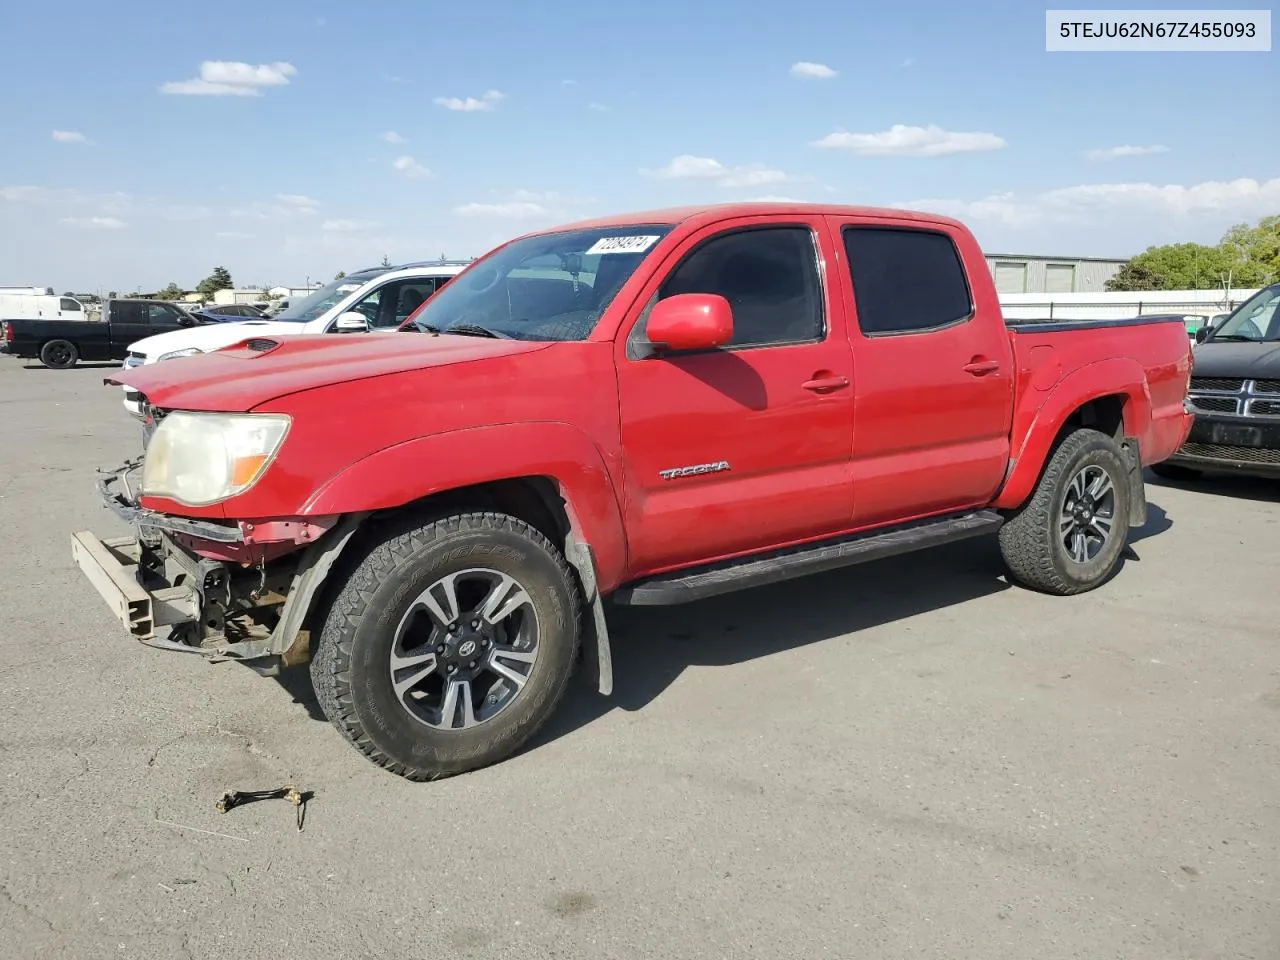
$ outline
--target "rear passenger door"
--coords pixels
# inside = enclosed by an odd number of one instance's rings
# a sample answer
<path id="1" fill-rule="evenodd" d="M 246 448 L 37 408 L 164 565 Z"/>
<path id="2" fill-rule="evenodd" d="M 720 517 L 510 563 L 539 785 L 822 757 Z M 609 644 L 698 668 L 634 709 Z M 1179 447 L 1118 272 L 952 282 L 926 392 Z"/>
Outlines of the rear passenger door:
<path id="1" fill-rule="evenodd" d="M 838 271 L 843 282 L 856 367 L 853 459 L 854 517 L 858 524 L 894 521 L 986 504 L 1003 481 L 1008 461 L 1014 374 L 1009 336 L 996 302 L 978 306 L 955 239 L 946 225 L 832 219 L 838 238 Z"/>
<path id="2" fill-rule="evenodd" d="M 151 335 L 154 331 L 150 327 L 147 309 L 149 305 L 139 301 L 111 301 L 107 309 L 110 326 L 110 341 L 113 348 L 127 350 L 128 345 Z"/>
<path id="3" fill-rule="evenodd" d="M 843 531 L 851 519 L 852 355 L 838 301 L 830 298 L 820 254 L 828 238 L 821 219 L 756 217 L 696 232 L 671 254 L 642 293 L 616 344 L 629 560 L 632 576 Z M 660 298 L 698 292 L 724 295 L 733 309 L 734 337 L 727 347 L 704 352 L 652 354 L 644 330 L 648 311 Z"/>

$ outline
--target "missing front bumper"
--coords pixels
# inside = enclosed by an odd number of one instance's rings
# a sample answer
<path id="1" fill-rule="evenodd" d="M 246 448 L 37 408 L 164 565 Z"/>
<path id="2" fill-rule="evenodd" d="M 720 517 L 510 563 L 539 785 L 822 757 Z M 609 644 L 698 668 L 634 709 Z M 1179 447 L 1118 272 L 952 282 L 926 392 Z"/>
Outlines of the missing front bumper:
<path id="1" fill-rule="evenodd" d="M 77 565 L 128 632 L 137 639 L 152 646 L 175 647 L 199 653 L 199 649 L 157 639 L 159 630 L 199 621 L 201 599 L 193 587 L 181 585 L 167 585 L 158 589 L 143 587 L 143 545 L 135 538 L 101 539 L 89 531 L 80 531 L 72 535 L 72 556 Z"/>

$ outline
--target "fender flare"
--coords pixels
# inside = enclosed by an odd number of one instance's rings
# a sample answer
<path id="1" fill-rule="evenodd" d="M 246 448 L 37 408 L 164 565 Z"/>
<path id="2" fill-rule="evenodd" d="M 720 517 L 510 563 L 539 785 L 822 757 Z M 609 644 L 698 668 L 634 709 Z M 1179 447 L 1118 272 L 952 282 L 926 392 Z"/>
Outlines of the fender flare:
<path id="1" fill-rule="evenodd" d="M 613 480 L 599 450 L 584 433 L 567 424 L 547 421 L 478 427 L 418 438 L 383 449 L 349 466 L 321 487 L 302 508 L 306 517 L 393 509 L 434 494 L 490 482 L 530 476 L 546 477 L 556 483 L 570 528 L 563 550 L 582 585 L 585 606 L 590 615 L 583 644 L 599 693 L 609 696 L 613 687 L 611 647 L 601 596 L 623 579 L 626 562 L 625 530 Z M 475 455 L 476 449 L 504 450 L 504 457 L 487 459 Z"/>
<path id="2" fill-rule="evenodd" d="M 1045 391 L 1029 388 L 1021 410 L 1014 412 L 1013 432 L 1024 437 L 1021 446 L 1013 449 L 1005 481 L 991 504 L 999 509 L 1014 509 L 1022 505 L 1031 494 L 1050 456 L 1054 441 L 1070 416 L 1086 403 L 1108 396 L 1123 395 L 1123 444 L 1132 466 L 1137 463 L 1137 477 L 1141 480 L 1140 456 L 1137 448 L 1143 424 L 1149 424 L 1152 416 L 1152 404 L 1145 372 L 1138 362 L 1130 358 L 1112 358 L 1091 363 L 1076 369 Z M 1036 392 L 1045 398 L 1036 406 L 1032 406 Z"/>

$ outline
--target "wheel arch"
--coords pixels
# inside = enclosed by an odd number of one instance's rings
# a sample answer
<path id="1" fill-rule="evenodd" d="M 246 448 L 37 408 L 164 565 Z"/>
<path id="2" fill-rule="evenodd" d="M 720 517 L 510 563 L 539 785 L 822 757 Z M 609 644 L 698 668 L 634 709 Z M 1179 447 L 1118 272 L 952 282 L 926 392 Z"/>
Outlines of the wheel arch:
<path id="1" fill-rule="evenodd" d="M 377 541 L 379 520 L 412 512 L 424 517 L 479 510 L 504 513 L 528 523 L 561 549 L 575 573 L 589 610 L 583 644 L 601 694 L 612 691 L 611 649 L 601 596 L 622 581 L 626 565 L 625 532 L 612 478 L 599 451 L 583 433 L 565 424 L 540 423 L 492 426 L 425 437 L 383 449 L 346 468 L 314 494 L 302 512 L 310 516 L 370 512 L 344 552 L 344 564 L 361 555 L 369 543 Z M 475 449 L 503 450 L 503 457 L 475 457 Z M 322 608 L 332 588 L 316 599 L 315 608 Z"/>
<path id="2" fill-rule="evenodd" d="M 1114 358 L 1081 367 L 1060 381 L 1037 408 L 1026 408 L 1015 414 L 1014 431 L 1024 438 L 1021 446 L 1015 447 L 1005 482 L 992 505 L 1006 510 L 1019 508 L 1031 496 L 1053 454 L 1065 438 L 1079 429 L 1094 429 L 1114 439 L 1120 446 L 1129 468 L 1131 524 L 1145 524 L 1146 505 L 1141 470 L 1140 440 L 1152 417 L 1152 403 L 1144 370 L 1135 359 Z"/>

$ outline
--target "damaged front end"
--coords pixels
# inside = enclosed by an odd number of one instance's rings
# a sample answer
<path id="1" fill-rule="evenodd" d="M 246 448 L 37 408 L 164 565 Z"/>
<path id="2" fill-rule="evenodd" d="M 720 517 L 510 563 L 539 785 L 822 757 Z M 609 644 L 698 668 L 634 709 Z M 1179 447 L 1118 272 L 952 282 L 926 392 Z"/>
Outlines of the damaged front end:
<path id="1" fill-rule="evenodd" d="M 306 618 L 335 560 L 365 516 L 290 518 L 231 522 L 185 519 L 141 508 L 129 478 L 143 465 L 140 457 L 102 475 L 97 484 L 105 506 L 134 529 L 135 537 L 103 539 L 85 530 L 72 535 L 72 558 L 131 635 L 148 646 L 200 655 L 212 661 L 235 660 L 247 662 L 262 674 L 306 662 L 311 647 Z"/>

